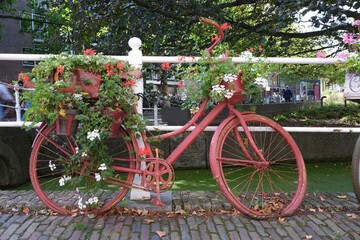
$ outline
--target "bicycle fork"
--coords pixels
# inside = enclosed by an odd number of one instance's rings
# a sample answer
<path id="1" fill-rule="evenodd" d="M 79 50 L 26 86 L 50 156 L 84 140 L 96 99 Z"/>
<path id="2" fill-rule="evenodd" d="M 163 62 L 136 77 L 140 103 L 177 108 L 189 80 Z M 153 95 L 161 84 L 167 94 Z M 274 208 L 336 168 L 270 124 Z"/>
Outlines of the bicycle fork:
<path id="1" fill-rule="evenodd" d="M 265 159 L 262 152 L 257 146 L 244 119 L 241 113 L 235 109 L 232 105 L 228 104 L 228 107 L 230 111 L 230 114 L 235 114 L 235 115 L 239 120 L 245 134 L 248 140 L 250 145 L 255 152 L 257 154 L 261 161 L 259 162 L 254 161 L 254 160 L 249 153 L 245 145 L 242 140 L 240 135 L 238 131 L 234 131 L 235 136 L 240 146 L 243 150 L 247 158 L 252 162 L 256 162 L 256 168 L 259 169 L 263 168 L 264 166 L 268 166 L 269 164 Z"/>

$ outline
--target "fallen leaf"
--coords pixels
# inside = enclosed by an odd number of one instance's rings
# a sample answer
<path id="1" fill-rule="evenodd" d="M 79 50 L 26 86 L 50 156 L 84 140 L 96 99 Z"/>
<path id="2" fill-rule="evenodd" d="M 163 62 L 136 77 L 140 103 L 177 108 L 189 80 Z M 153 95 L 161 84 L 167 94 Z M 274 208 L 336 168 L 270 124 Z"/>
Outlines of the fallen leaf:
<path id="1" fill-rule="evenodd" d="M 175 216 L 175 215 L 171 213 L 172 214 L 167 215 L 168 218 L 174 218 Z"/>
<path id="2" fill-rule="evenodd" d="M 318 208 L 319 213 L 320 212 L 324 212 L 324 210 L 320 208 Z"/>
<path id="3" fill-rule="evenodd" d="M 183 210 L 181 209 L 175 212 L 177 214 L 184 215 L 186 212 Z"/>
<path id="4" fill-rule="evenodd" d="M 27 212 L 28 214 L 30 210 L 29 209 L 29 208 L 25 207 L 23 210 L 23 212 L 27 214 Z"/>
<path id="5" fill-rule="evenodd" d="M 338 195 L 337 198 L 342 199 L 346 199 L 347 197 L 347 195 Z"/>
<path id="6" fill-rule="evenodd" d="M 94 214 L 88 214 L 87 216 L 91 219 L 96 217 L 96 215 Z"/>
<path id="7" fill-rule="evenodd" d="M 156 232 L 160 238 L 166 235 L 166 232 L 158 231 L 156 231 Z"/>
<path id="8" fill-rule="evenodd" d="M 356 219 L 357 218 L 355 214 L 353 213 L 349 213 L 351 214 L 346 214 L 349 218 L 350 219 Z"/>
<path id="9" fill-rule="evenodd" d="M 278 220 L 280 222 L 285 221 L 285 218 L 283 218 L 279 217 Z"/>
<path id="10" fill-rule="evenodd" d="M 75 213 L 74 213 L 70 216 L 73 217 L 75 217 L 79 214 Z"/>
<path id="11" fill-rule="evenodd" d="M 312 235 L 306 235 L 306 239 L 312 239 Z"/>
<path id="12" fill-rule="evenodd" d="M 321 196 L 320 195 L 320 200 L 323 202 L 327 201 Z"/>
<path id="13" fill-rule="evenodd" d="M 310 208 L 309 210 L 312 212 L 316 212 L 316 209 Z"/>
<path id="14" fill-rule="evenodd" d="M 144 221 L 148 224 L 150 224 L 151 223 L 155 221 L 152 219 L 144 219 Z"/>

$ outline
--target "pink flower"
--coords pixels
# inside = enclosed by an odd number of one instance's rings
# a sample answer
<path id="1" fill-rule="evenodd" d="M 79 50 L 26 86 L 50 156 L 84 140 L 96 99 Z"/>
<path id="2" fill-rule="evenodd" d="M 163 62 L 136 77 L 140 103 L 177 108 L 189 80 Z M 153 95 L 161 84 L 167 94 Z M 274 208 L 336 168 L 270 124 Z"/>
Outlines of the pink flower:
<path id="1" fill-rule="evenodd" d="M 178 83 L 178 87 L 180 88 L 183 87 L 182 82 L 180 80 Z"/>
<path id="2" fill-rule="evenodd" d="M 324 58 L 325 60 L 326 56 L 326 52 L 318 51 L 316 55 L 317 58 Z"/>
<path id="3" fill-rule="evenodd" d="M 341 52 L 343 53 L 339 53 L 341 54 L 336 57 L 338 58 L 347 58 L 348 56 L 348 54 L 344 52 Z"/>
<path id="4" fill-rule="evenodd" d="M 360 19 L 355 21 L 354 20 L 353 26 L 360 26 Z"/>
<path id="5" fill-rule="evenodd" d="M 343 43 L 346 44 L 351 44 L 349 45 L 355 44 L 357 43 L 357 39 L 354 39 L 353 33 L 348 33 L 344 35 L 343 39 Z"/>
<path id="6" fill-rule="evenodd" d="M 147 148 L 140 148 L 138 152 L 138 155 L 141 156 L 141 155 L 146 156 L 150 156 L 150 150 Z"/>

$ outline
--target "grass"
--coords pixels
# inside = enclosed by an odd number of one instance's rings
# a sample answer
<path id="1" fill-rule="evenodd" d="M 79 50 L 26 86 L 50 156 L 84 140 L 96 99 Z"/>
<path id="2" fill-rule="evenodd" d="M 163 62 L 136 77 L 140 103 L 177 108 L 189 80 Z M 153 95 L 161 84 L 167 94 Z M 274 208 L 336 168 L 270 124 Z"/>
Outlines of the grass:
<path id="1" fill-rule="evenodd" d="M 312 125 L 321 126 L 334 125 L 338 124 L 345 125 L 355 125 L 360 124 L 360 104 L 354 103 L 348 103 L 346 108 L 343 103 L 327 103 L 322 107 L 319 105 L 307 106 L 302 109 L 289 112 L 281 113 L 271 116 L 272 119 L 278 122 L 283 125 L 288 123 L 297 125 L 301 124 L 305 126 L 314 126 Z"/>
<path id="2" fill-rule="evenodd" d="M 352 192 L 353 190 L 351 179 L 351 164 L 347 162 L 345 163 L 328 163 L 310 164 L 306 164 L 307 176 L 307 192 L 320 192 L 324 191 L 331 192 Z M 188 190 L 193 191 L 218 191 L 219 187 L 213 177 L 210 169 L 200 169 L 198 170 L 181 170 L 175 171 L 175 182 L 171 190 L 174 191 L 184 191 Z M 29 182 L 15 189 L 20 190 L 29 190 L 33 189 L 31 183 Z"/>

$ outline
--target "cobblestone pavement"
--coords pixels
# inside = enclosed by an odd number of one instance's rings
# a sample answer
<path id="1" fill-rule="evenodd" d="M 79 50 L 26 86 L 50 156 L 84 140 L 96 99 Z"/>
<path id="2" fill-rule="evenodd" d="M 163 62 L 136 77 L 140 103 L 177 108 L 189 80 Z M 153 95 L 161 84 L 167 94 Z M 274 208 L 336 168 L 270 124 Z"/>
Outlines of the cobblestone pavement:
<path id="1" fill-rule="evenodd" d="M 0 191 L 0 209 L 13 212 L 0 214 L 0 239 L 37 239 L 41 240 L 52 239 L 360 239 L 360 206 L 352 193 L 308 193 L 298 212 L 293 216 L 282 219 L 268 220 L 254 220 L 240 214 L 233 214 L 232 208 L 224 199 L 220 192 L 172 192 L 170 202 L 173 213 L 184 209 L 187 213 L 183 215 L 167 213 L 150 216 L 119 215 L 99 216 L 92 218 L 83 215 L 73 216 L 53 216 L 38 214 L 25 215 L 20 213 L 27 207 L 35 209 L 40 213 L 44 206 L 33 191 Z M 201 209 L 217 213 L 200 215 Z M 135 206 L 139 209 L 144 208 L 145 204 L 138 202 Z M 231 210 L 226 214 L 218 214 L 225 209 Z M 197 210 L 197 214 L 191 214 Z"/>

